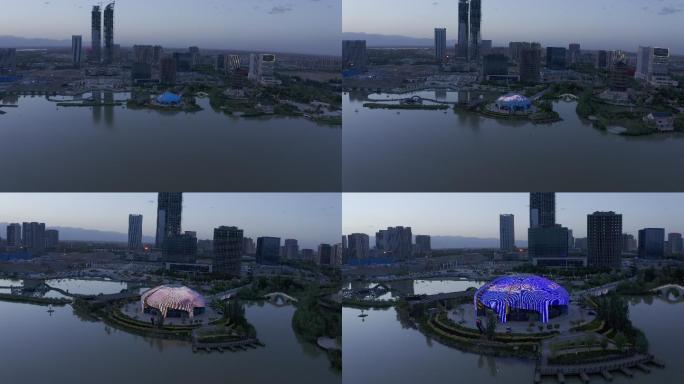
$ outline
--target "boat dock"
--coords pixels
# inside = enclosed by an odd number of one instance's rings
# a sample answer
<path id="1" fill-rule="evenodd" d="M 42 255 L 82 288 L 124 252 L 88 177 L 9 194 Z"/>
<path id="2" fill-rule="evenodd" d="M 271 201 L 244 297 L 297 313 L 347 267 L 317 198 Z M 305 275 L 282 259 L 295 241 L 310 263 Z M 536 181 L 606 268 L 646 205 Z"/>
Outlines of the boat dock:
<path id="1" fill-rule="evenodd" d="M 538 365 L 535 371 L 534 384 L 540 384 L 545 377 L 555 378 L 559 384 L 565 383 L 567 376 L 576 376 L 584 383 L 590 383 L 590 375 L 599 375 L 606 381 L 613 382 L 613 373 L 618 372 L 627 377 L 634 377 L 633 369 L 637 369 L 645 373 L 651 373 L 651 366 L 664 368 L 665 364 L 649 354 L 638 354 L 636 355 L 614 360 L 591 363 L 569 365 L 553 364 L 548 364 Z"/>
<path id="2" fill-rule="evenodd" d="M 204 343 L 196 341 L 193 341 L 192 349 L 194 353 L 201 351 L 209 352 L 216 351 L 220 353 L 227 351 L 234 352 L 245 351 L 249 349 L 255 349 L 259 347 L 265 347 L 265 345 L 256 338 L 226 342 L 212 343 Z"/>

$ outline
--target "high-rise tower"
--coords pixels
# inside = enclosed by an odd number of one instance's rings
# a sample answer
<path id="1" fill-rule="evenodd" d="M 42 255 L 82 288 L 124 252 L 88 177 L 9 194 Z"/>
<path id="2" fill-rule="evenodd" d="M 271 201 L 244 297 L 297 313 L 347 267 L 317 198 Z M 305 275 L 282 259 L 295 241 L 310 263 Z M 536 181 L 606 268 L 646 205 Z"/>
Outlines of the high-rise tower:
<path id="1" fill-rule="evenodd" d="M 182 203 L 182 193 L 178 192 L 166 192 L 158 194 L 157 232 L 156 233 L 156 248 L 162 248 L 166 240 L 171 237 L 180 235 L 181 229 Z"/>
<path id="2" fill-rule="evenodd" d="M 98 64 L 101 60 L 101 32 L 102 16 L 101 11 L 99 6 L 94 6 L 92 10 L 91 17 L 92 26 L 91 33 L 91 44 L 90 61 Z"/>
<path id="3" fill-rule="evenodd" d="M 456 56 L 463 59 L 468 59 L 470 33 L 469 35 L 470 20 L 469 16 L 470 6 L 469 0 L 460 0 L 459 5 L 459 18 L 458 41 L 457 53 Z"/>
<path id="4" fill-rule="evenodd" d="M 482 17 L 481 4 L 481 0 L 470 0 L 470 31 L 469 29 L 470 37 L 469 56 L 470 60 L 479 60 L 481 53 L 482 36 L 481 35 L 481 23 Z"/>
<path id="5" fill-rule="evenodd" d="M 143 215 L 138 215 L 130 214 L 129 217 L 128 242 L 128 247 L 132 250 L 136 250 L 142 248 L 142 227 Z"/>
<path id="6" fill-rule="evenodd" d="M 505 251 L 513 251 L 515 248 L 515 242 L 514 219 L 514 215 L 510 214 L 501 214 L 500 217 L 500 250 Z"/>
<path id="7" fill-rule="evenodd" d="M 103 62 L 107 64 L 111 64 L 114 60 L 114 5 L 116 4 L 112 2 L 106 6 L 104 13 L 104 35 L 105 45 Z"/>
<path id="8" fill-rule="evenodd" d="M 619 268 L 620 264 L 622 248 L 622 215 L 611 212 L 596 212 L 587 216 L 587 254 L 589 266 L 602 267 Z"/>
<path id="9" fill-rule="evenodd" d="M 243 230 L 236 227 L 222 226 L 214 229 L 213 246 L 213 260 L 214 272 L 225 274 L 235 277 L 240 277 L 241 265 L 241 258 L 243 250 Z"/>
<path id="10" fill-rule="evenodd" d="M 73 35 L 72 38 L 72 64 L 76 67 L 80 67 L 82 59 L 82 37 L 79 35 Z"/>
<path id="11" fill-rule="evenodd" d="M 435 28 L 435 57 L 437 63 L 443 63 L 447 55 L 446 47 L 447 45 L 446 28 Z"/>
<path id="12" fill-rule="evenodd" d="M 538 192 L 534 193 L 530 193 L 530 228 L 544 227 L 555 226 L 555 193 L 543 193 Z"/>

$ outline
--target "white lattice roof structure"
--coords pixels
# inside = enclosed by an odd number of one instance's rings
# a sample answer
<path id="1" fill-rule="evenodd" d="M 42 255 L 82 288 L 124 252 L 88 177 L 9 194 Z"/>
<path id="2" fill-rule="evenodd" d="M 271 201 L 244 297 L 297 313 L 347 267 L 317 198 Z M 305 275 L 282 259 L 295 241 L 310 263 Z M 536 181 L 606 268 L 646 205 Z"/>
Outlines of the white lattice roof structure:
<path id="1" fill-rule="evenodd" d="M 165 319 L 169 309 L 183 311 L 188 313 L 189 317 L 193 317 L 194 308 L 202 308 L 206 307 L 206 302 L 202 295 L 187 287 L 178 285 L 162 285 L 151 289 L 142 294 L 141 299 L 141 305 L 143 310 L 149 307 L 157 309 Z"/>

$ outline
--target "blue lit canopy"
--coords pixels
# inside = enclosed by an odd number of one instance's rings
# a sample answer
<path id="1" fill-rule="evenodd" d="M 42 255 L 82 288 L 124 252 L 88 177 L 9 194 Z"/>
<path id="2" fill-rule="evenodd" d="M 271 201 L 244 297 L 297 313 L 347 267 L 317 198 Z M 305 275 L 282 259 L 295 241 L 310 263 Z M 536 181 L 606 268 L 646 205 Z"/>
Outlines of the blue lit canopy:
<path id="1" fill-rule="evenodd" d="M 171 92 L 166 92 L 157 97 L 157 102 L 161 104 L 170 104 L 168 105 L 179 104 L 181 101 L 181 97 L 178 95 Z"/>
<path id="2" fill-rule="evenodd" d="M 556 283 L 542 277 L 530 275 L 515 275 L 500 277 L 484 285 L 475 293 L 474 300 L 476 308 L 488 308 L 494 310 L 502 323 L 506 323 L 508 314 L 512 310 L 525 310 L 539 313 L 543 323 L 547 323 L 549 319 L 549 308 L 553 306 L 566 307 L 569 303 L 569 294 L 565 289 Z"/>
<path id="3" fill-rule="evenodd" d="M 517 110 L 526 111 L 532 107 L 532 103 L 529 98 L 526 97 L 519 94 L 508 94 L 498 98 L 496 102 L 496 106 L 500 109 L 511 111 L 519 111 Z"/>

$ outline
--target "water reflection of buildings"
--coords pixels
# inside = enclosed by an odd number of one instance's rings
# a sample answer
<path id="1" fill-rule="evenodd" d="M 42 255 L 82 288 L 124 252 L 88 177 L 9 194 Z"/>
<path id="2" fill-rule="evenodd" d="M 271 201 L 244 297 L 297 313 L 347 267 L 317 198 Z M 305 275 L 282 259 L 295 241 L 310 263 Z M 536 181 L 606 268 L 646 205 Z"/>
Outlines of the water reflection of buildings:
<path id="1" fill-rule="evenodd" d="M 114 94 L 111 92 L 106 92 L 104 95 L 104 103 L 108 105 L 104 106 L 105 124 L 109 127 L 113 126 L 114 120 L 114 108 L 113 104 L 114 102 Z"/>
<path id="2" fill-rule="evenodd" d="M 498 369 L 496 365 L 496 359 L 494 356 L 490 355 L 480 355 L 478 361 L 478 369 L 482 369 L 486 363 L 489 372 L 492 377 L 496 377 L 498 373 Z"/>
<path id="3" fill-rule="evenodd" d="M 93 91 L 89 101 L 95 104 L 92 108 L 93 121 L 97 124 L 101 122 L 104 114 L 104 121 L 107 127 L 112 127 L 114 123 L 114 108 L 115 96 L 113 92 L 109 92 Z M 106 105 L 98 105 L 100 104 L 108 104 Z"/>
<path id="4" fill-rule="evenodd" d="M 445 89 L 436 89 L 434 92 L 434 99 L 442 101 L 442 100 L 446 101 L 447 99 L 447 90 Z"/>
<path id="5" fill-rule="evenodd" d="M 101 107 L 95 106 L 92 107 L 93 117 L 93 121 L 98 124 L 101 120 Z M 93 90 L 91 100 L 92 98 L 92 102 L 96 104 L 101 102 L 102 98 L 102 93 L 98 91 L 94 91 Z"/>
<path id="6" fill-rule="evenodd" d="M 13 105 L 17 105 L 19 100 L 19 94 L 5 94 L 0 100 L 3 104 Z"/>

